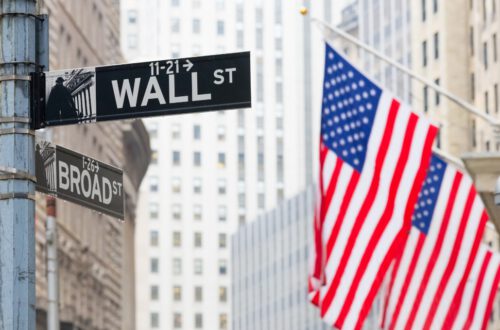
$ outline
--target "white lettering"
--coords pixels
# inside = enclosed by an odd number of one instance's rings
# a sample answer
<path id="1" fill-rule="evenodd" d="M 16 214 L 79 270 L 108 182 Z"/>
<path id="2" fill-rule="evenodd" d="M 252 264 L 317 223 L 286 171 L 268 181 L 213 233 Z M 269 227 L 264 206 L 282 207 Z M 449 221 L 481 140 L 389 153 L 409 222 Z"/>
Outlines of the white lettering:
<path id="1" fill-rule="evenodd" d="M 92 186 L 91 177 L 88 171 L 87 170 L 83 170 L 81 174 L 81 186 L 84 197 L 89 198 L 91 194 Z"/>
<path id="2" fill-rule="evenodd" d="M 226 68 L 225 71 L 229 73 L 229 83 L 232 84 L 233 82 L 233 72 L 236 72 L 237 69 L 235 68 Z"/>
<path id="3" fill-rule="evenodd" d="M 223 71 L 222 69 L 218 69 L 214 71 L 214 76 L 216 79 L 214 80 L 214 84 L 219 85 L 224 83 L 224 78 Z"/>
<path id="4" fill-rule="evenodd" d="M 105 177 L 103 177 L 102 180 L 103 196 L 103 200 L 102 202 L 107 205 L 110 204 L 110 203 L 112 199 L 111 184 L 109 180 Z"/>
<path id="5" fill-rule="evenodd" d="M 157 99 L 161 105 L 166 103 L 157 79 L 154 75 L 153 77 L 150 77 L 141 105 L 142 106 L 147 106 L 149 100 L 153 99 Z"/>
<path id="6" fill-rule="evenodd" d="M 202 94 L 198 94 L 198 77 L 197 72 L 192 72 L 192 97 L 193 101 L 198 101 L 211 100 L 211 93 Z"/>
<path id="7" fill-rule="evenodd" d="M 121 183 L 114 181 L 113 184 L 113 194 L 116 195 L 121 196 L 121 193 L 122 183 Z"/>
<path id="8" fill-rule="evenodd" d="M 125 97 L 128 99 L 130 107 L 137 107 L 137 101 L 138 97 L 141 78 L 135 78 L 134 83 L 133 91 L 132 91 L 129 79 L 125 79 L 123 82 L 121 91 L 119 88 L 117 80 L 113 80 L 112 83 L 113 91 L 116 104 L 118 109 L 122 109 L 125 101 Z"/>
<path id="9" fill-rule="evenodd" d="M 177 103 L 188 102 L 188 96 L 176 96 L 175 93 L 175 77 L 172 73 L 172 75 L 169 75 L 169 103 Z"/>
<path id="10" fill-rule="evenodd" d="M 91 198 L 94 199 L 97 195 L 99 202 L 102 202 L 101 194 L 100 189 L 99 183 L 99 179 L 97 174 L 94 174 L 94 180 L 92 190 L 92 194 Z"/>
<path id="11" fill-rule="evenodd" d="M 64 162 L 59 160 L 58 164 L 59 184 L 58 183 L 59 188 L 63 189 L 64 190 L 68 190 L 69 188 L 69 178 L 68 176 L 69 172 L 68 165 Z"/>
<path id="12" fill-rule="evenodd" d="M 70 171 L 71 175 L 70 176 L 71 180 L 71 184 L 70 184 L 72 194 L 74 191 L 74 186 L 78 194 L 80 194 L 79 183 L 80 185 L 80 173 L 78 167 L 74 166 L 75 165 L 70 165 Z"/>

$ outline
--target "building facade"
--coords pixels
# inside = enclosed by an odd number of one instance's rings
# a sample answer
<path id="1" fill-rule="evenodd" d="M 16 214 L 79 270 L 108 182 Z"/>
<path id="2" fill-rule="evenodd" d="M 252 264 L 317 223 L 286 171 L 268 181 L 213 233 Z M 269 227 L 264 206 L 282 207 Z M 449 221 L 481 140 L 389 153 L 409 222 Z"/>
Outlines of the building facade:
<path id="1" fill-rule="evenodd" d="M 238 227 L 303 189 L 312 178 L 317 147 L 314 131 L 319 125 L 319 112 L 311 109 L 320 109 L 324 49 L 319 31 L 313 28 L 310 21 L 303 18 L 296 3 L 282 0 L 264 1 L 222 0 L 203 1 L 189 0 L 147 1 L 127 0 L 122 2 L 122 40 L 124 53 L 128 60 L 164 59 L 251 50 L 253 108 L 149 119 L 146 124 L 152 137 L 153 161 L 141 190 L 136 239 L 137 277 L 142 279 L 137 284 L 137 325 L 144 329 L 229 329 L 231 322 L 230 236 Z M 331 13 L 330 1 L 311 1 L 310 9 L 313 15 Z"/>
<path id="2" fill-rule="evenodd" d="M 282 202 L 273 210 L 260 215 L 256 220 L 240 228 L 232 237 L 231 259 L 233 267 L 231 272 L 232 276 L 232 311 L 233 315 L 232 330 L 251 330 L 255 329 L 268 330 L 308 330 L 331 329 L 319 316 L 319 310 L 309 303 L 308 298 L 307 278 L 309 269 L 308 256 L 312 241 L 312 225 L 314 188 L 310 188 Z"/>
<path id="3" fill-rule="evenodd" d="M 45 130 L 44 137 L 57 144 L 124 169 L 125 222 L 119 221 L 71 203 L 57 201 L 58 254 L 59 264 L 59 307 L 61 329 L 135 329 L 135 270 L 134 249 L 135 213 L 139 186 L 149 163 L 150 155 L 149 136 L 142 121 L 116 122 L 103 124 L 76 125 Z M 119 44 L 119 10 L 118 1 L 111 0 L 99 1 L 77 1 L 47 0 L 40 3 L 41 11 L 50 14 L 50 70 L 119 63 L 123 61 Z M 46 329 L 47 290 L 46 271 L 45 196 L 37 193 L 36 214 L 36 265 L 37 329 Z"/>

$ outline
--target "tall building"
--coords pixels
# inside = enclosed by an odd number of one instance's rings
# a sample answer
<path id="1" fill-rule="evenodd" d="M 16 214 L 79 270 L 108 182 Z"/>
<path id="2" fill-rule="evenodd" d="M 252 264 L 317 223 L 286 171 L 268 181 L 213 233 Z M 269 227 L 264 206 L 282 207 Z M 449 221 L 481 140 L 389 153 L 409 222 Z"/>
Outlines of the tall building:
<path id="1" fill-rule="evenodd" d="M 153 161 L 141 190 L 136 238 L 137 281 L 137 325 L 144 329 L 228 329 L 231 322 L 230 236 L 237 227 L 300 191 L 311 181 L 315 162 L 313 155 L 317 147 L 314 131 L 319 111 L 313 113 L 313 109 L 320 109 L 324 49 L 319 31 L 299 14 L 299 4 L 283 0 L 266 1 L 220 0 L 209 1 L 191 0 L 146 1 L 128 0 L 122 2 L 122 40 L 124 53 L 128 60 L 162 59 L 251 50 L 253 109 L 154 118 L 145 122 L 152 137 Z M 331 10 L 330 1 L 310 1 L 312 14 L 327 15 Z"/>
<path id="2" fill-rule="evenodd" d="M 308 330 L 331 329 L 319 316 L 319 310 L 310 304 L 308 300 L 307 276 L 309 269 L 308 255 L 312 240 L 313 197 L 315 190 L 310 186 L 308 189 L 282 202 L 273 210 L 261 215 L 253 222 L 241 227 L 232 237 L 232 248 L 231 253 L 233 286 L 232 295 L 232 310 L 233 314 L 232 325 L 232 330 Z"/>
<path id="3" fill-rule="evenodd" d="M 149 137 L 142 121 L 115 122 L 104 124 L 74 125 L 46 130 L 54 143 L 124 169 L 125 222 L 119 221 L 74 204 L 57 200 L 58 251 L 59 261 L 59 312 L 61 329 L 135 329 L 134 248 L 135 214 L 139 186 L 149 163 L 150 156 Z M 119 63 L 123 61 L 119 44 L 119 6 L 116 0 L 69 1 L 55 0 L 41 2 L 41 11 L 50 14 L 50 70 Z M 36 214 L 36 271 L 37 329 L 46 329 L 47 294 L 45 218 L 45 196 L 37 193 Z"/>
<path id="4" fill-rule="evenodd" d="M 410 3 L 406 1 L 390 0 L 370 1 L 372 0 L 357 0 L 356 2 L 359 6 L 359 36 L 360 40 L 374 48 L 386 56 L 395 60 L 399 63 L 407 67 L 411 67 L 411 26 Z M 361 55 L 363 64 L 362 67 L 377 81 L 383 86 L 387 87 L 397 96 L 408 103 L 412 103 L 411 86 L 411 81 L 410 77 L 400 72 L 393 66 L 387 64 L 371 54 L 365 51 L 361 51 Z"/>

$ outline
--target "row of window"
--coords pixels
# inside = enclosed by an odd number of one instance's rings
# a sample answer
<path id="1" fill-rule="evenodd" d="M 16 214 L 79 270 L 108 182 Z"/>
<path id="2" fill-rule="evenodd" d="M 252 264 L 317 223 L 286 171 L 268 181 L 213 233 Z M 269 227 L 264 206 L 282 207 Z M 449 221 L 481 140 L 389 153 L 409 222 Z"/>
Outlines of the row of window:
<path id="1" fill-rule="evenodd" d="M 181 166 L 181 152 L 176 150 L 175 150 L 173 151 L 172 152 L 172 165 L 175 166 Z M 193 152 L 193 166 L 199 167 L 202 166 L 202 153 L 198 151 L 194 151 L 196 152 Z M 219 152 L 217 155 L 217 166 L 220 168 L 225 168 L 226 164 L 226 154 L 223 152 Z"/>
<path id="2" fill-rule="evenodd" d="M 176 17 L 170 19 L 170 31 L 173 33 L 180 33 L 181 31 L 181 19 Z M 222 20 L 217 20 L 216 23 L 216 32 L 218 36 L 224 36 L 225 32 L 225 22 Z M 201 20 L 197 18 L 196 18 L 192 20 L 192 33 L 196 34 L 200 34 L 201 30 Z"/>
<path id="3" fill-rule="evenodd" d="M 150 328 L 156 329 L 160 327 L 160 314 L 156 312 L 152 312 L 150 315 Z M 180 329 L 183 327 L 182 314 L 177 312 L 173 314 L 173 329 Z M 223 313 L 219 315 L 219 330 L 227 330 L 228 326 L 227 314 Z M 200 313 L 195 313 L 194 318 L 194 325 L 195 329 L 199 329 L 203 328 L 203 315 Z"/>
<path id="4" fill-rule="evenodd" d="M 439 34 L 437 31 L 433 36 L 433 55 L 434 59 L 438 59 L 439 57 Z M 427 56 L 428 50 L 428 43 L 425 39 L 422 43 L 422 63 L 423 67 L 426 67 L 428 63 L 428 54 Z"/>
<path id="5" fill-rule="evenodd" d="M 425 22 L 427 18 L 427 0 L 421 0 L 422 8 L 422 21 Z M 438 1 L 440 0 L 432 0 L 432 9 L 433 13 L 437 13 L 438 11 Z"/>
<path id="6" fill-rule="evenodd" d="M 175 285 L 172 289 L 172 297 L 173 301 L 178 302 L 182 302 L 183 293 L 183 289 L 180 285 Z M 150 285 L 150 301 L 158 301 L 160 297 L 159 298 L 160 292 L 158 285 Z M 218 301 L 222 303 L 226 303 L 228 296 L 227 291 L 227 287 L 223 286 L 219 286 L 218 293 Z M 194 302 L 203 302 L 203 287 L 199 286 L 194 286 Z"/>
<path id="7" fill-rule="evenodd" d="M 150 246 L 155 247 L 159 247 L 159 232 L 156 230 L 150 230 Z M 172 243 L 174 247 L 182 247 L 182 236 L 181 232 L 176 231 L 172 233 L 173 236 Z M 194 234 L 193 243 L 195 248 L 201 248 L 203 245 L 203 236 L 201 232 L 195 232 Z M 218 246 L 221 250 L 227 248 L 227 235 L 224 233 L 219 233 L 218 238 Z"/>
<path id="8" fill-rule="evenodd" d="M 172 263 L 172 269 L 173 275 L 182 275 L 182 258 L 173 258 Z M 195 258 L 193 261 L 193 266 L 194 266 L 193 270 L 195 275 L 203 275 L 203 259 L 199 258 Z M 220 259 L 218 262 L 218 275 L 227 275 L 227 261 L 224 259 Z M 155 257 L 150 259 L 150 272 L 154 274 L 159 273 L 159 259 Z"/>
<path id="9" fill-rule="evenodd" d="M 159 219 L 159 204 L 155 202 L 151 202 L 149 205 L 149 215 L 150 219 L 154 220 Z M 182 208 L 180 204 L 173 204 L 171 207 L 171 216 L 173 220 L 182 220 Z M 192 218 L 197 221 L 202 221 L 202 206 L 198 204 L 194 204 L 192 208 Z M 227 222 L 227 210 L 226 206 L 220 205 L 217 209 L 217 217 L 219 222 Z"/>

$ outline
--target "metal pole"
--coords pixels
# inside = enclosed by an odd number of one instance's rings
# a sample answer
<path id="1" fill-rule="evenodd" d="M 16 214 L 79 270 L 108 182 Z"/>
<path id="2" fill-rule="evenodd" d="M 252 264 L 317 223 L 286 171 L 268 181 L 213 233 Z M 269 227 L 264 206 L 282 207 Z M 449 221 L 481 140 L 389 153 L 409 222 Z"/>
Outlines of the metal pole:
<path id="1" fill-rule="evenodd" d="M 47 330 L 59 330 L 59 304 L 58 273 L 58 258 L 57 251 L 58 247 L 57 232 L 56 207 L 56 199 L 51 196 L 46 197 L 47 213 L 46 229 L 47 253 L 47 295 L 48 299 L 47 316 Z"/>
<path id="2" fill-rule="evenodd" d="M 35 70 L 35 38 L 36 0 L 0 0 L 0 168 L 11 169 L 7 172 L 0 173 L 0 329 L 11 330 L 35 330 L 35 244 L 34 225 L 35 205 L 34 201 L 35 187 L 34 136 L 30 128 L 30 90 L 29 73 Z"/>
<path id="3" fill-rule="evenodd" d="M 336 34 L 345 39 L 353 43 L 387 63 L 393 66 L 418 81 L 429 87 L 471 113 L 480 117 L 489 123 L 494 126 L 500 126 L 500 121 L 495 118 L 480 111 L 471 104 L 448 91 L 442 87 L 436 84 L 432 81 L 412 71 L 406 67 L 381 53 L 374 48 L 364 43 L 358 39 L 350 35 L 341 29 L 330 25 L 321 20 L 313 17 L 311 20 L 317 23 L 322 30 L 325 40 L 332 38 L 333 34 Z"/>

